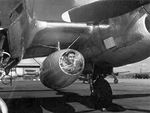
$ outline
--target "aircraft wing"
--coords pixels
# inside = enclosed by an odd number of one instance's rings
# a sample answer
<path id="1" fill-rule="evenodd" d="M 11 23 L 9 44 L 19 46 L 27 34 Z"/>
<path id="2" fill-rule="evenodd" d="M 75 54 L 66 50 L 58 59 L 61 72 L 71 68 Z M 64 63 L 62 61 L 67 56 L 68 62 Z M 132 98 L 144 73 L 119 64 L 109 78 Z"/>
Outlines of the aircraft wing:
<path id="1" fill-rule="evenodd" d="M 61 49 L 66 49 L 80 37 L 79 41 L 77 42 L 79 46 L 79 42 L 81 47 L 83 43 L 84 43 L 86 39 L 92 36 L 95 37 L 94 35 L 100 35 L 100 31 L 97 30 L 99 30 L 103 31 L 105 35 L 105 29 L 107 29 L 111 31 L 115 30 L 115 27 L 110 28 L 110 23 L 108 23 L 109 19 L 113 17 L 116 17 L 129 12 L 139 7 L 143 4 L 143 5 L 148 3 L 150 2 L 146 0 L 140 4 L 139 0 L 132 1 L 128 2 L 121 0 L 117 1 L 109 0 L 105 0 L 104 2 L 100 1 L 95 2 L 77 7 L 67 11 L 62 14 L 62 19 L 68 22 L 59 22 L 47 21 L 43 21 L 36 19 L 32 23 L 32 27 L 29 34 L 28 39 L 27 37 L 28 42 L 26 46 L 26 51 L 24 57 L 24 58 L 41 57 L 46 56 L 50 54 L 55 51 L 59 48 L 59 43 Z M 133 23 L 129 21 L 123 28 L 128 28 L 129 26 L 132 27 L 132 25 L 141 17 L 139 16 L 135 17 L 135 21 L 133 18 Z M 114 40 L 115 39 L 109 38 L 108 39 L 108 43 L 109 41 L 111 42 L 107 44 L 104 46 L 108 45 L 111 47 L 115 47 Z M 120 22 L 121 22 L 119 18 L 118 19 L 117 23 L 113 23 L 113 24 L 117 24 L 123 26 Z M 96 44 L 100 47 L 97 48 L 103 49 L 102 44 Z M 72 49 L 75 49 L 79 47 L 80 46 L 76 47 Z M 126 18 L 128 15 L 124 16 L 122 16 Z M 103 37 L 104 38 L 103 40 L 108 37 Z M 98 41 L 94 41 L 95 44 Z M 105 24 L 105 22 L 106 18 L 107 20 Z M 96 51 L 95 49 L 92 50 Z M 96 50 L 99 51 L 100 53 L 100 50 Z M 143 15 L 142 12 L 141 15 Z M 135 42 L 135 40 L 132 41 Z M 113 7 L 116 6 L 118 7 Z M 111 44 L 112 46 L 109 45 Z"/>
<path id="2" fill-rule="evenodd" d="M 98 0 L 97 2 L 93 2 L 88 4 L 75 7 L 70 10 L 69 9 L 66 13 L 63 9 L 60 11 L 65 13 L 62 13 L 62 19 L 60 22 L 52 20 L 48 20 L 44 21 L 43 17 L 47 15 L 50 15 L 51 17 L 55 17 L 55 16 L 53 12 L 51 16 L 48 11 L 47 13 L 43 12 L 44 16 L 39 12 L 37 11 L 43 11 L 43 7 L 38 10 L 39 8 L 35 5 L 34 14 L 32 14 L 37 16 L 30 18 L 31 22 L 29 22 L 29 27 L 26 29 L 23 37 L 27 37 L 25 39 L 25 51 L 24 58 L 40 57 L 49 55 L 51 53 L 57 50 L 60 42 L 60 47 L 63 49 L 68 47 L 71 44 L 79 37 L 81 38 L 79 39 L 86 39 L 92 35 L 88 35 L 91 34 L 95 28 L 99 27 L 99 22 L 102 20 L 117 16 L 118 16 L 125 13 L 137 8 L 137 7 L 141 6 L 141 3 L 137 0 L 129 2 L 127 2 L 123 0 L 116 1 L 112 0 L 103 0 L 105 1 Z M 142 4 L 145 4 L 150 1 L 145 0 Z M 102 25 L 102 29 L 106 27 L 108 28 L 109 26 Z M 63 21 L 67 21 L 68 21 L 68 19 L 70 19 L 69 23 Z M 81 42 L 85 43 L 84 42 L 84 40 L 77 42 Z M 96 23 L 98 23 L 97 25 L 92 25 Z M 40 17 L 40 19 L 36 18 L 36 17 Z M 51 9 L 50 7 L 49 12 Z M 42 5 L 45 6 L 45 4 Z M 118 7 L 113 7 L 116 6 Z"/>
<path id="3" fill-rule="evenodd" d="M 117 0 L 96 0 L 98 1 L 88 4 L 73 8 L 65 12 L 62 16 L 64 21 L 71 22 L 90 22 L 88 21 L 97 22 L 101 22 L 99 21 L 114 17 L 119 16 L 126 13 L 131 11 L 137 8 L 150 2 L 149 0 Z M 66 17 L 67 15 L 67 19 Z"/>
<path id="4" fill-rule="evenodd" d="M 33 25 L 33 29 L 30 31 L 29 36 L 28 34 L 30 40 L 28 40 L 28 42 L 26 46 L 26 52 L 24 58 L 41 57 L 46 56 L 60 48 L 61 49 L 68 48 L 72 44 L 78 40 L 78 38 L 82 38 L 83 40 L 83 37 L 87 39 L 90 35 L 95 27 L 96 26 L 90 25 L 92 24 L 80 23 L 76 23 L 58 22 L 49 22 L 36 20 Z"/>

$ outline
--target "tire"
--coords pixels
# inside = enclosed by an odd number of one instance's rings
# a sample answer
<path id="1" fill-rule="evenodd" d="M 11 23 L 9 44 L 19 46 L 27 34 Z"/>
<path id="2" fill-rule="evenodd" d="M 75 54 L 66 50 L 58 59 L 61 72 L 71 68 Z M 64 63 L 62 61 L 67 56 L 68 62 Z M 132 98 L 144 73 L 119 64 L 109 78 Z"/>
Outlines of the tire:
<path id="1" fill-rule="evenodd" d="M 112 90 L 109 84 L 105 79 L 101 77 L 102 78 L 98 78 L 93 85 L 94 91 L 94 97 L 95 99 L 93 100 L 97 100 L 95 102 L 95 107 L 98 108 L 108 108 L 111 104 L 112 106 Z"/>
<path id="2" fill-rule="evenodd" d="M 11 84 L 12 78 L 11 79 L 10 75 L 4 75 L 1 79 L 2 83 L 5 85 Z M 6 78 L 7 77 L 9 78 Z"/>

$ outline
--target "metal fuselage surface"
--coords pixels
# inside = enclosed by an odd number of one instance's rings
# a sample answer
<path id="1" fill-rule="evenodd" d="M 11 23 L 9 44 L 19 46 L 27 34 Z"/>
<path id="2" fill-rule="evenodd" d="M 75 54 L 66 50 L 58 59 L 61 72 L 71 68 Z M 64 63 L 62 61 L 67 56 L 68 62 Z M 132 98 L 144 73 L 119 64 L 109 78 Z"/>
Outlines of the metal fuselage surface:
<path id="1" fill-rule="evenodd" d="M 150 12 L 150 4 L 144 4 L 144 5 L 124 14 L 102 20 L 99 20 L 98 24 L 92 24 L 92 33 L 79 33 L 77 28 L 77 31 L 71 30 L 69 31 L 62 28 L 57 29 L 53 27 L 53 24 L 60 26 L 61 28 L 61 24 L 70 24 L 62 21 L 61 15 L 66 11 L 76 7 L 91 3 L 97 0 L 89 0 L 86 2 L 83 0 L 26 0 L 22 1 L 23 7 L 22 11 L 16 16 L 12 13 L 10 19 L 11 23 L 8 28 L 9 30 L 9 38 L 8 36 L 9 46 L 12 57 L 17 58 L 25 58 L 40 57 L 47 56 L 53 52 L 57 50 L 55 48 L 60 41 L 61 49 L 65 49 L 79 36 L 81 37 L 70 47 L 77 50 L 82 53 L 86 60 L 94 63 L 99 65 L 107 63 L 114 67 L 115 66 L 119 66 L 140 61 L 150 56 L 149 47 L 150 49 L 150 28 L 149 30 L 150 22 L 150 17 L 148 12 Z M 78 28 L 80 29 L 82 28 L 82 25 L 86 27 L 86 23 L 89 21 L 83 22 L 72 22 L 75 26 L 79 24 Z M 42 24 L 38 24 L 37 20 L 38 21 L 46 21 Z M 52 24 L 46 24 L 51 22 Z M 91 24 L 90 22 L 87 26 Z M 81 23 L 81 28 L 79 27 Z"/>

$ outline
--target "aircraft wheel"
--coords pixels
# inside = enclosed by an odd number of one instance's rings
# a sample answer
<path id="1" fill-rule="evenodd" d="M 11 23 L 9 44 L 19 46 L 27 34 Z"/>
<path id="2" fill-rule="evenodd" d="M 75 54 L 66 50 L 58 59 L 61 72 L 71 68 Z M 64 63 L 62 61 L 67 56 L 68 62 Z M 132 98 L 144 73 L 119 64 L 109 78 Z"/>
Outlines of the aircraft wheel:
<path id="1" fill-rule="evenodd" d="M 12 80 L 11 76 L 9 75 L 4 75 L 1 79 L 2 83 L 5 85 L 11 84 Z"/>
<path id="2" fill-rule="evenodd" d="M 97 109 L 101 109 L 102 110 L 103 108 L 107 108 L 111 106 L 112 104 L 112 90 L 108 82 L 102 77 L 98 78 L 93 84 L 93 87 L 94 93 L 91 95 L 94 100 L 95 100 L 94 103 L 95 105 L 93 106 Z"/>

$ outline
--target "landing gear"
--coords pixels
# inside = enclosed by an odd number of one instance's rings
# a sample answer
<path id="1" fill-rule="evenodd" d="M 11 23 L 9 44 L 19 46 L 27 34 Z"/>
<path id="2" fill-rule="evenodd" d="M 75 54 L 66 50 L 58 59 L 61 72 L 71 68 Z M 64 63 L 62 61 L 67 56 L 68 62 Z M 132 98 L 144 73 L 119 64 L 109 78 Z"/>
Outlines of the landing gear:
<path id="1" fill-rule="evenodd" d="M 10 76 L 9 73 L 12 67 L 13 67 L 20 61 L 18 59 L 14 59 L 12 60 L 11 58 L 11 60 L 4 68 L 5 75 L 1 78 L 3 84 L 6 85 L 10 84 L 12 87 L 12 82 L 13 78 L 11 74 Z"/>
<path id="2" fill-rule="evenodd" d="M 91 78 L 90 82 L 91 80 L 90 84 L 91 94 L 91 98 L 94 103 L 94 105 L 95 109 L 99 109 L 103 111 L 104 110 L 108 108 L 112 105 L 112 92 L 111 88 L 109 84 L 104 78 L 103 76 L 97 76 L 99 77 L 95 79 L 97 80 L 92 80 Z"/>
<path id="3" fill-rule="evenodd" d="M 12 86 L 12 76 L 10 75 L 9 74 L 11 68 L 13 67 L 19 62 L 19 58 L 12 58 L 12 56 L 10 54 L 8 44 L 7 35 L 8 29 L 4 28 L 0 28 L 0 79 L 2 82 L 2 83 L 6 85 L 11 84 Z"/>

